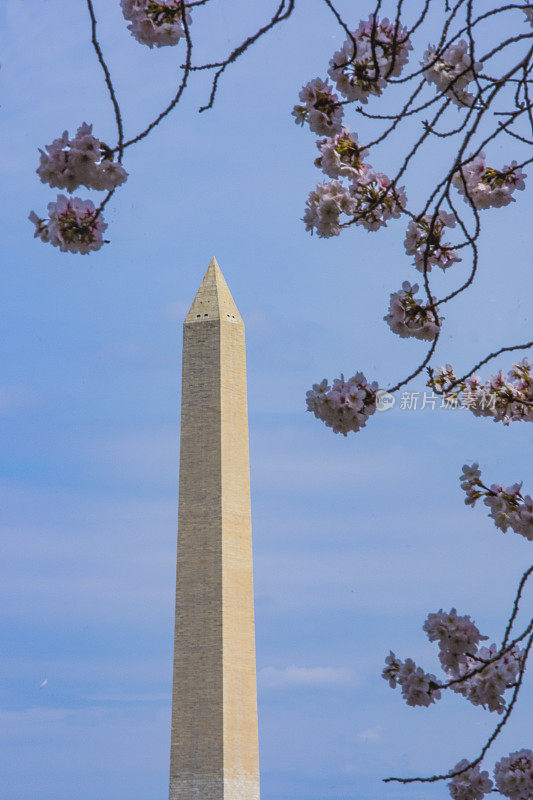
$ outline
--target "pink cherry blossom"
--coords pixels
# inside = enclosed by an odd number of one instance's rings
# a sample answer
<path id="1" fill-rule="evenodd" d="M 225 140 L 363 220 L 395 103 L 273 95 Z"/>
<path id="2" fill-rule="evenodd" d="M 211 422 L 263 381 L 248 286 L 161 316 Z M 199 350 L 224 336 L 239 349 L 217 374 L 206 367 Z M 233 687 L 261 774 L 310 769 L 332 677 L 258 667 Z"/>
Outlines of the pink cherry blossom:
<path id="1" fill-rule="evenodd" d="M 477 627 L 471 620 L 470 615 L 458 616 L 455 607 L 448 612 L 444 612 L 441 608 L 438 613 L 430 613 L 422 628 L 427 634 L 430 641 L 437 641 L 439 645 L 439 659 L 444 670 L 456 670 L 460 663 L 465 663 L 467 659 L 467 654 L 474 655 L 477 651 L 479 642 L 488 638 L 481 634 Z"/>
<path id="2" fill-rule="evenodd" d="M 357 134 L 351 132 L 345 128 L 342 132 L 334 137 L 318 140 L 317 145 L 320 155 L 315 161 L 315 165 L 331 178 L 336 179 L 345 178 L 350 181 L 355 182 L 363 178 L 370 165 L 363 163 L 362 159 L 368 154 L 367 150 L 359 146 Z"/>
<path id="3" fill-rule="evenodd" d="M 342 433 L 345 437 L 349 431 L 357 432 L 366 425 L 366 420 L 376 411 L 376 393 L 379 387 L 376 382 L 368 383 L 363 373 L 357 372 L 354 376 L 346 380 L 343 375 L 338 379 L 334 380 L 331 387 L 325 378 L 321 383 L 313 385 L 312 389 L 308 391 L 306 396 L 307 410 L 312 412 L 336 433 Z"/>
<path id="4" fill-rule="evenodd" d="M 523 652 L 516 646 L 472 676 L 467 678 L 465 676 L 473 670 L 481 666 L 483 662 L 494 658 L 501 651 L 497 644 L 493 644 L 488 647 L 481 647 L 473 657 L 467 656 L 464 662 L 459 663 L 457 669 L 448 672 L 450 678 L 462 677 L 466 678 L 462 682 L 454 683 L 451 688 L 455 692 L 462 695 L 475 706 L 482 706 L 501 715 L 506 710 L 507 704 L 503 694 L 515 683 L 520 669 Z"/>
<path id="5" fill-rule="evenodd" d="M 483 383 L 479 377 L 474 375 L 458 383 L 452 366 L 448 365 L 437 369 L 434 376 L 428 381 L 428 385 L 437 388 L 447 396 L 462 400 L 461 404 L 472 412 L 475 416 L 492 417 L 495 422 L 501 422 L 505 425 L 515 421 L 533 421 L 533 384 L 532 365 L 525 357 L 521 362 L 515 363 L 506 375 L 501 371 L 491 376 Z"/>
<path id="6" fill-rule="evenodd" d="M 494 775 L 496 786 L 500 793 L 512 800 L 531 800 L 533 797 L 533 751 L 530 749 L 523 749 L 515 752 L 497 762 L 494 769 Z"/>
<path id="7" fill-rule="evenodd" d="M 49 220 L 41 219 L 32 211 L 29 216 L 30 221 L 36 226 L 34 236 L 57 247 L 63 252 L 69 252 L 86 254 L 93 250 L 98 250 L 104 243 L 102 235 L 107 226 L 101 213 L 97 214 L 94 204 L 90 200 L 84 201 L 77 197 L 68 197 L 59 194 L 56 201 L 48 204 Z"/>
<path id="8" fill-rule="evenodd" d="M 403 662 L 391 651 L 385 661 L 386 665 L 382 673 L 382 677 L 389 682 L 390 687 L 394 688 L 399 685 L 408 706 L 422 706 L 426 707 L 440 699 L 441 695 L 436 677 L 430 673 L 425 673 L 423 669 L 417 666 L 413 660 L 409 658 Z"/>
<path id="9" fill-rule="evenodd" d="M 93 136 L 92 126 L 84 122 L 78 129 L 75 137 L 70 140 L 67 132 L 40 151 L 40 165 L 37 172 L 42 182 L 61 189 L 66 189 L 71 192 L 81 185 L 98 190 L 112 190 L 127 180 L 127 173 L 123 166 L 114 160 L 114 153 L 108 146 Z"/>
<path id="10" fill-rule="evenodd" d="M 296 123 L 303 126 L 304 122 L 308 124 L 311 131 L 322 136 L 334 136 L 342 131 L 343 106 L 339 102 L 338 96 L 334 93 L 333 88 L 329 82 L 316 78 L 306 84 L 299 93 L 299 98 L 304 105 L 295 105 L 292 112 Z"/>
<path id="11" fill-rule="evenodd" d="M 529 495 L 522 495 L 522 483 L 516 483 L 506 488 L 498 484 L 493 484 L 489 487 L 485 486 L 481 479 L 481 474 L 477 463 L 470 466 L 463 465 L 463 473 L 460 477 L 461 487 L 466 493 L 465 504 L 474 506 L 478 499 L 483 498 L 484 504 L 490 508 L 490 515 L 497 527 L 505 533 L 509 528 L 533 542 L 533 498 Z"/>
<path id="12" fill-rule="evenodd" d="M 177 44 L 185 35 L 185 30 L 183 24 L 183 14 L 188 25 L 192 24 L 190 13 L 182 0 L 120 0 L 124 18 L 130 22 L 128 28 L 136 40 L 152 48 L 154 45 L 158 47 L 173 45 Z"/>
<path id="13" fill-rule="evenodd" d="M 452 178 L 452 183 L 467 203 L 471 202 L 478 209 L 486 209 L 490 207 L 500 207 L 505 206 L 515 201 L 513 194 L 516 190 L 524 190 L 526 174 L 519 169 L 516 160 L 498 170 L 486 165 L 486 157 L 484 152 L 480 152 L 477 156 L 463 165 L 460 171 L 455 172 Z"/>
<path id="14" fill-rule="evenodd" d="M 372 47 L 372 33 L 374 25 L 374 18 L 372 14 L 367 21 L 361 21 L 358 28 L 346 40 L 340 50 L 333 55 L 328 73 L 336 85 L 338 91 L 349 100 L 357 100 L 366 104 L 371 95 L 380 96 L 389 76 L 398 77 L 407 61 L 412 46 L 407 36 L 407 28 L 399 24 L 397 32 L 393 24 L 386 18 L 381 21 L 376 18 L 374 33 L 374 47 Z"/>
<path id="15" fill-rule="evenodd" d="M 487 771 L 481 771 L 480 766 L 477 765 L 469 769 L 454 776 L 448 784 L 450 795 L 454 800 L 481 800 L 485 795 L 491 791 L 493 784 L 489 778 Z M 464 758 L 450 771 L 451 773 L 462 770 L 470 763 Z"/>
<path id="16" fill-rule="evenodd" d="M 408 281 L 404 281 L 401 290 L 390 295 L 389 312 L 384 318 L 393 332 L 404 338 L 413 338 L 430 341 L 434 339 L 444 318 L 439 317 L 437 322 L 431 307 L 420 298 L 413 297 L 419 289 L 418 284 L 411 285 Z M 432 298 L 435 303 L 436 298 Z"/>
<path id="17" fill-rule="evenodd" d="M 456 219 L 454 214 L 439 210 L 433 221 L 433 215 L 426 214 L 419 219 L 410 221 L 404 243 L 407 255 L 414 255 L 414 264 L 419 272 L 424 272 L 424 265 L 425 259 L 427 264 L 427 272 L 431 272 L 432 266 L 439 266 L 443 271 L 462 260 L 458 254 L 449 243 L 442 242 L 444 227 L 455 227 Z"/>

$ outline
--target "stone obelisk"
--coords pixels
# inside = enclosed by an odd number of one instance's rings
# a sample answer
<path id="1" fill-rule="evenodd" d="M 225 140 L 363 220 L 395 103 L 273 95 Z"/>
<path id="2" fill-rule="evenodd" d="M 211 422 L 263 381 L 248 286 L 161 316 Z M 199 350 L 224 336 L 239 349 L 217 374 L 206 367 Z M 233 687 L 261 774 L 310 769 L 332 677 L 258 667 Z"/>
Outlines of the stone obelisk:
<path id="1" fill-rule="evenodd" d="M 176 602 L 171 741 L 170 800 L 259 800 L 258 744 L 247 407 L 244 325 L 217 263 L 213 257 L 184 322 Z"/>

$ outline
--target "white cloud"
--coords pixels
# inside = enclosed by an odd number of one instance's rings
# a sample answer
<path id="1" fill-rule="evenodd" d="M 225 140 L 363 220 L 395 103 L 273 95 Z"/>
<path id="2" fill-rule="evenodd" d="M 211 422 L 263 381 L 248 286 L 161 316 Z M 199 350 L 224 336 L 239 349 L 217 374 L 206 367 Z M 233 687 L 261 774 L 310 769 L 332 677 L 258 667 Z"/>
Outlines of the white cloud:
<path id="1" fill-rule="evenodd" d="M 183 322 L 188 311 L 191 305 L 192 300 L 185 301 L 181 300 L 177 300 L 164 305 L 161 309 L 161 313 L 164 318 L 170 319 L 179 323 Z"/>
<path id="2" fill-rule="evenodd" d="M 357 741 L 364 742 L 379 742 L 382 738 L 382 726 L 375 726 L 363 730 L 359 732 L 356 736 Z"/>
<path id="3" fill-rule="evenodd" d="M 117 434 L 95 435 L 84 447 L 88 456 L 94 463 L 100 474 L 131 481 L 153 481 L 159 485 L 164 481 L 178 487 L 178 422 L 174 424 L 158 428 Z"/>
<path id="4" fill-rule="evenodd" d="M 59 722 L 64 720 L 73 715 L 72 710 L 67 708 L 34 707 L 20 710 L 10 710 L 0 709 L 0 719 L 1 727 L 8 731 L 11 725 L 17 726 L 36 725 Z"/>
<path id="5" fill-rule="evenodd" d="M 97 703 L 125 703 L 139 705 L 150 703 L 163 703 L 166 707 L 170 707 L 171 701 L 170 682 L 169 684 L 169 691 L 165 692 L 158 692 L 138 694 L 132 693 L 97 694 L 91 695 L 89 699 Z"/>
<path id="6" fill-rule="evenodd" d="M 290 666 L 285 668 L 265 667 L 259 671 L 259 679 L 264 686 L 273 688 L 296 687 L 307 687 L 347 685 L 354 682 L 355 676 L 352 670 L 348 668 L 320 667 L 304 667 Z"/>

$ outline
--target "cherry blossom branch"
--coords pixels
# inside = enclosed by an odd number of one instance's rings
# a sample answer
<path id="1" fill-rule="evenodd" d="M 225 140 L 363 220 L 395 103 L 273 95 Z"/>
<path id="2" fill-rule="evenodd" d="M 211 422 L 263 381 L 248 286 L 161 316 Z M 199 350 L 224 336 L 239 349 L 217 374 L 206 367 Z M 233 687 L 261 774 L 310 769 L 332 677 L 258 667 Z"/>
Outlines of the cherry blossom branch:
<path id="1" fill-rule="evenodd" d="M 473 668 L 462 675 L 458 677 L 451 679 L 447 683 L 438 683 L 438 689 L 443 690 L 459 684 L 464 683 L 474 676 L 483 672 L 489 665 L 500 661 L 503 655 L 512 651 L 515 646 L 530 634 L 533 629 L 533 621 L 532 619 L 526 629 L 508 645 L 502 647 L 495 656 L 487 659 L 482 659 L 475 656 L 470 656 L 473 660 L 482 662 L 481 666 Z"/>
<path id="2" fill-rule="evenodd" d="M 84 184 L 88 189 L 105 190 L 106 195 L 96 208 L 92 201 L 60 194 L 55 202 L 48 204 L 49 219 L 43 219 L 33 211 L 28 217 L 35 227 L 34 236 L 59 247 L 62 252 L 87 253 L 99 249 L 107 240 L 102 237 L 107 226 L 101 213 L 129 174 L 121 167 L 124 150 L 145 139 L 178 105 L 188 85 L 191 71 L 216 68 L 209 101 L 200 111 L 212 108 L 221 74 L 263 36 L 290 16 L 294 10 L 295 0 L 282 0 L 270 21 L 248 37 L 222 62 L 200 66 L 192 65 L 193 42 L 190 31 L 190 9 L 207 5 L 210 0 L 127 0 L 120 0 L 124 17 L 131 23 L 127 26 L 134 37 L 142 44 L 157 47 L 176 44 L 183 38 L 185 42 L 185 63 L 181 66 L 182 74 L 174 97 L 144 129 L 125 142 L 123 117 L 109 68 L 97 35 L 97 21 L 93 0 L 86 0 L 90 20 L 92 45 L 104 74 L 106 85 L 113 108 L 117 127 L 117 144 L 112 148 L 92 135 L 92 126 L 83 123 L 72 140 L 65 133 L 41 151 L 41 165 L 37 171 L 42 181 L 69 192 Z"/>
<path id="3" fill-rule="evenodd" d="M 364 219 L 376 213 L 389 198 L 397 204 L 400 213 L 409 216 L 417 226 L 427 218 L 427 242 L 420 248 L 418 268 L 423 275 L 427 303 L 425 310 L 415 304 L 413 313 L 423 314 L 425 320 L 432 320 L 433 341 L 423 361 L 406 377 L 387 391 L 393 392 L 406 385 L 428 366 L 433 356 L 440 331 L 439 306 L 452 300 L 472 285 L 477 272 L 479 259 L 477 241 L 481 232 L 481 219 L 467 181 L 467 170 L 483 155 L 482 148 L 504 132 L 517 133 L 510 128 L 525 114 L 531 116 L 530 104 L 519 100 L 520 88 L 527 85 L 533 47 L 502 75 L 491 77 L 478 69 L 473 31 L 480 23 L 506 11 L 523 10 L 518 4 L 510 4 L 487 12 L 473 19 L 473 0 L 466 1 L 466 24 L 448 38 L 451 21 L 465 3 L 460 0 L 453 7 L 433 56 L 421 68 L 401 79 L 391 75 L 398 48 L 407 41 L 404 29 L 400 29 L 401 3 L 397 3 L 390 58 L 386 61 L 384 75 L 390 83 L 405 82 L 419 75 L 424 75 L 398 114 L 371 114 L 357 107 L 355 111 L 368 118 L 393 120 L 387 129 L 369 143 L 359 147 L 361 153 L 366 152 L 384 141 L 406 119 L 435 104 L 439 105 L 431 121 L 423 121 L 423 130 L 405 157 L 397 173 L 391 180 L 387 179 L 385 187 L 347 221 L 339 223 L 339 229 L 366 223 Z M 397 186 L 412 160 L 431 135 L 447 138 L 465 131 L 450 169 L 430 194 L 422 211 L 416 215 L 403 204 Z M 455 245 L 441 244 L 440 249 L 443 259 L 462 260 L 456 255 L 462 248 L 469 247 L 472 253 L 472 268 L 466 281 L 439 301 L 432 296 L 429 274 L 433 260 L 433 240 L 440 240 L 443 219 L 441 209 L 445 201 L 466 240 Z M 334 58 L 331 62 L 334 73 L 350 66 L 356 74 L 358 47 L 365 40 L 353 41 L 366 35 L 369 41 L 370 62 L 367 82 L 376 81 L 379 74 L 376 56 L 378 46 L 382 49 L 387 46 L 382 27 L 378 30 L 377 16 L 381 6 L 378 2 L 366 28 L 360 27 L 354 34 L 344 21 L 331 0 L 324 1 L 348 36 L 347 41 L 352 43 L 351 51 L 340 51 L 349 58 Z M 457 42 L 462 33 L 466 33 L 469 42 L 461 69 L 454 71 L 435 97 L 415 105 L 415 100 L 426 83 L 427 70 L 437 64 L 449 47 Z M 494 108 L 495 100 L 505 87 L 516 85 L 515 108 L 506 112 L 507 119 L 497 125 L 467 157 L 465 152 L 489 110 L 496 115 L 503 113 Z M 435 125 L 449 106 L 455 92 L 461 93 L 464 81 L 474 81 L 476 90 L 460 124 L 448 130 L 438 131 Z M 459 178 L 463 182 L 458 186 L 474 216 L 475 229 L 471 232 L 451 197 L 451 188 Z M 518 33 L 498 43 L 479 58 L 486 65 L 495 55 L 529 38 L 531 34 Z M 331 98 L 331 112 L 354 102 L 349 98 L 340 102 Z M 510 179 L 515 174 L 509 167 L 502 180 Z M 519 166 L 513 161 L 513 169 L 518 173 L 526 161 Z M 312 401 L 310 409 L 317 413 L 317 407 Z M 521 71 L 520 79 L 514 76 Z"/>
<path id="4" fill-rule="evenodd" d="M 482 366 L 498 356 L 505 352 L 511 352 L 519 350 L 524 350 L 533 347 L 533 340 L 519 345 L 505 346 L 491 353 L 476 364 L 470 371 L 466 373 L 460 378 L 453 380 L 447 387 L 445 391 L 439 389 L 438 386 L 433 386 L 433 391 L 437 394 L 447 394 L 464 381 L 475 373 Z M 427 369 L 431 381 L 435 381 L 434 371 L 431 367 Z"/>
<path id="5" fill-rule="evenodd" d="M 403 697 L 410 706 L 428 706 L 440 699 L 442 690 L 451 689 L 473 703 L 503 714 L 503 718 L 495 727 L 476 758 L 470 761 L 463 759 L 449 772 L 425 777 L 389 777 L 384 782 L 434 782 L 452 779 L 449 785 L 451 796 L 457 800 L 479 800 L 493 787 L 487 772 L 480 774 L 479 765 L 509 719 L 515 707 L 526 669 L 529 653 L 533 643 L 533 617 L 519 635 L 510 640 L 524 588 L 533 571 L 533 564 L 521 576 L 515 595 L 501 646 L 477 647 L 482 640 L 486 640 L 470 617 L 458 615 L 454 607 L 449 613 L 442 610 L 428 615 L 423 627 L 430 641 L 438 643 L 440 662 L 449 679 L 444 684 L 418 666 L 409 658 L 403 663 L 392 651 L 386 659 L 382 676 L 392 688 L 401 687 Z M 472 506 L 482 497 L 491 510 L 491 516 L 497 528 L 506 533 L 508 527 L 533 542 L 533 499 L 521 494 L 522 484 L 516 484 L 506 489 L 496 484 L 487 487 L 482 481 L 478 463 L 463 466 L 460 478 L 461 487 L 466 493 L 465 504 Z M 527 769 L 533 766 L 533 751 L 521 750 L 498 762 L 493 772 L 499 789 L 513 800 L 520 796 L 528 796 L 533 788 L 533 772 Z M 523 774 L 525 782 L 518 793 L 507 793 L 505 771 L 510 770 L 511 783 Z M 512 690 L 511 700 L 506 704 L 503 696 L 507 690 Z M 522 650 L 517 646 L 527 639 L 526 646 Z"/>
<path id="6" fill-rule="evenodd" d="M 105 76 L 105 80 L 113 107 L 116 121 L 118 136 L 118 142 L 117 146 L 118 156 L 118 161 L 122 162 L 123 146 L 123 125 L 121 113 L 109 69 L 103 55 L 101 47 L 96 34 L 97 23 L 92 0 L 86 0 L 91 22 L 91 41 L 96 54 Z"/>
<path id="7" fill-rule="evenodd" d="M 143 131 L 125 143 L 124 147 L 128 147 L 138 142 L 147 137 L 152 130 L 159 125 L 162 120 L 169 115 L 178 104 L 186 88 L 191 68 L 192 52 L 193 46 L 185 13 L 182 17 L 183 28 L 186 41 L 186 59 L 183 68 L 183 74 L 176 93 L 171 101 Z"/>
<path id="8" fill-rule="evenodd" d="M 523 590 L 527 581 L 533 572 L 533 565 L 524 572 L 524 573 L 520 581 L 517 591 L 515 599 L 513 603 L 513 609 L 506 628 L 502 643 L 502 649 L 506 646 L 515 618 L 516 619 Z"/>
<path id="9" fill-rule="evenodd" d="M 238 59 L 244 52 L 259 39 L 281 22 L 286 21 L 294 10 L 295 0 L 282 0 L 271 20 L 254 34 L 246 39 L 242 44 L 235 48 L 228 58 L 218 64 L 219 68 L 214 77 L 211 91 L 208 103 L 198 110 L 202 112 L 212 108 L 215 98 L 218 86 L 218 82 L 222 74 L 228 66 Z M 203 66 L 198 69 L 203 69 Z"/>
<path id="10" fill-rule="evenodd" d="M 517 680 L 514 689 L 512 697 L 500 722 L 495 728 L 485 744 L 482 748 L 480 754 L 474 759 L 470 761 L 462 768 L 457 770 L 453 770 L 445 774 L 438 774 L 427 777 L 413 777 L 409 778 L 395 777 L 389 777 L 382 780 L 386 783 L 395 782 L 404 784 L 415 783 L 432 783 L 449 779 L 465 773 L 482 762 L 486 754 L 498 736 L 510 717 L 515 706 L 522 683 L 528 656 L 533 644 L 533 635 L 531 635 L 526 645 L 522 658 L 522 662 Z"/>

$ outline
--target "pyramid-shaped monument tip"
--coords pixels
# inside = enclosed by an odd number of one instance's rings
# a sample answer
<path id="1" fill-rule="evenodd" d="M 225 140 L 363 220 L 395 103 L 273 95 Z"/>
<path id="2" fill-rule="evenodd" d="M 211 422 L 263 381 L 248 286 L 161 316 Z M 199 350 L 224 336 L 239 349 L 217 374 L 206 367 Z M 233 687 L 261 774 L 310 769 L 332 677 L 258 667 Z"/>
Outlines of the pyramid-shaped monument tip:
<path id="1" fill-rule="evenodd" d="M 215 257 L 213 256 L 187 315 L 185 319 L 185 324 L 221 320 L 243 324 L 240 315 Z"/>

